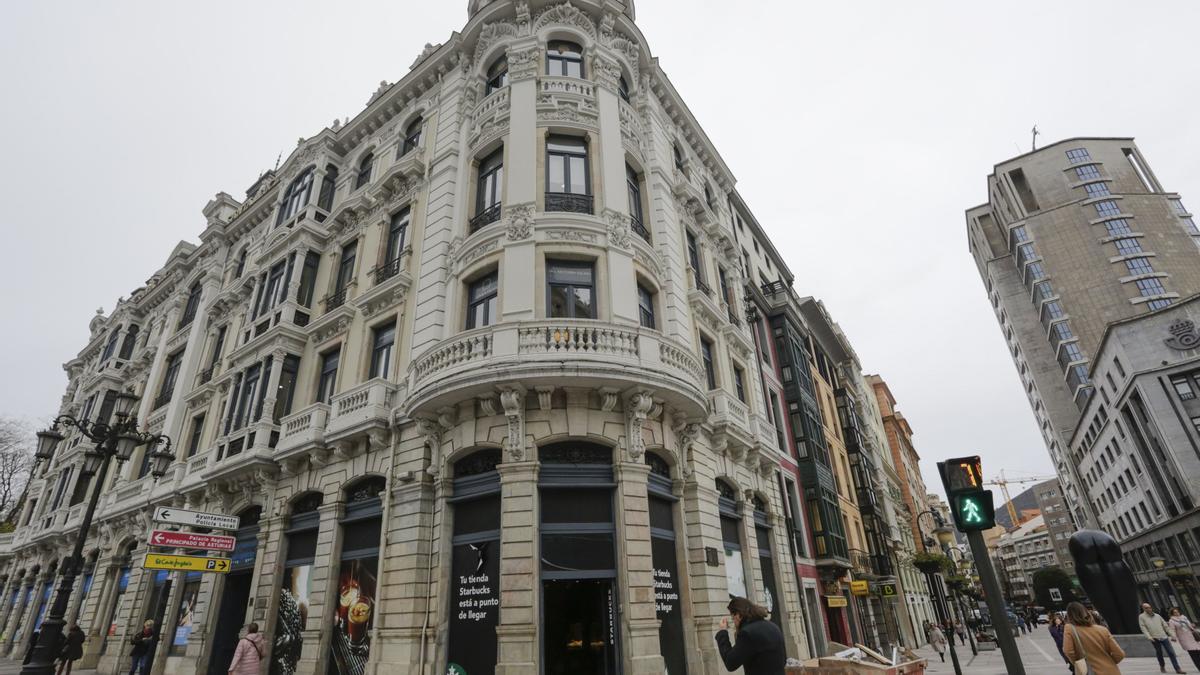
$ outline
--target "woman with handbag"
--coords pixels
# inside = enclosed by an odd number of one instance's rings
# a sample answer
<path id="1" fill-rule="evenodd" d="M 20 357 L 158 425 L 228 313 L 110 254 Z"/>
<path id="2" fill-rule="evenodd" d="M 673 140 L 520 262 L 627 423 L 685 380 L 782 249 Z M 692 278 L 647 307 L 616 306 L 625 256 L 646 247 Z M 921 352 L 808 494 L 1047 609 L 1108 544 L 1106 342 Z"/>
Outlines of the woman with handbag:
<path id="1" fill-rule="evenodd" d="M 1181 611 L 1178 606 L 1171 609 L 1168 624 L 1181 648 L 1187 651 L 1196 666 L 1200 670 L 1200 632 Z"/>
<path id="2" fill-rule="evenodd" d="M 1081 603 L 1073 602 L 1067 606 L 1067 624 L 1064 630 L 1063 651 L 1072 663 L 1075 675 L 1120 675 L 1120 670 L 1117 665 L 1125 657 L 1125 653 L 1116 642 L 1107 628 L 1095 624 L 1095 618 Z"/>

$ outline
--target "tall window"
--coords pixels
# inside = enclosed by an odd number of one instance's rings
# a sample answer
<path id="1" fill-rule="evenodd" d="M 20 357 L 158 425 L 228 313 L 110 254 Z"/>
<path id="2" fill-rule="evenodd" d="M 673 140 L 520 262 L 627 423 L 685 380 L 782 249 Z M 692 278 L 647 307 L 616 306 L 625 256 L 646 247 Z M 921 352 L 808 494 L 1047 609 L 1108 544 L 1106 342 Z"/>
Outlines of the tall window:
<path id="1" fill-rule="evenodd" d="M 395 324 L 393 323 L 372 330 L 373 335 L 369 378 L 385 378 L 389 375 L 395 340 Z"/>
<path id="2" fill-rule="evenodd" d="M 355 189 L 361 188 L 370 182 L 372 175 L 374 161 L 374 157 L 373 153 L 368 153 L 360 162 L 358 172 L 356 179 Z"/>
<path id="3" fill-rule="evenodd" d="M 417 148 L 420 144 L 423 125 L 423 118 L 419 116 L 406 128 L 405 135 L 402 147 L 401 155 L 406 155 L 412 150 Z"/>
<path id="4" fill-rule="evenodd" d="M 248 254 L 248 245 L 241 250 L 241 251 L 238 257 L 235 272 L 235 278 L 240 279 L 243 275 Z"/>
<path id="5" fill-rule="evenodd" d="M 626 164 L 626 171 L 628 206 L 631 219 L 631 229 L 645 240 L 649 242 L 649 233 L 644 224 L 643 219 L 642 201 L 639 177 L 637 173 L 630 165 Z"/>
<path id="6" fill-rule="evenodd" d="M 705 372 L 708 389 L 712 390 L 717 388 L 716 376 L 713 353 L 713 345 L 711 341 L 701 336 L 700 342 L 701 350 L 701 354 Z"/>
<path id="7" fill-rule="evenodd" d="M 340 358 L 340 346 L 321 355 L 321 369 L 318 384 L 316 401 L 322 403 L 329 403 L 334 391 Z"/>
<path id="8" fill-rule="evenodd" d="M 102 353 L 100 361 L 103 362 L 110 359 L 116 349 L 120 334 L 120 330 L 118 326 L 111 331 L 105 347 Z"/>
<path id="9" fill-rule="evenodd" d="M 594 284 L 594 269 L 592 264 L 570 261 L 547 260 L 548 316 L 553 317 L 582 318 L 595 319 Z"/>
<path id="10" fill-rule="evenodd" d="M 168 356 L 163 378 L 158 395 L 154 403 L 156 408 L 166 404 L 171 400 L 181 365 L 183 349 Z"/>
<path id="11" fill-rule="evenodd" d="M 622 100 L 629 102 L 630 98 L 629 85 L 623 74 L 618 78 L 618 93 Z"/>
<path id="12" fill-rule="evenodd" d="M 406 207 L 391 217 L 388 231 L 387 248 L 385 254 L 387 263 L 398 260 L 405 246 L 406 234 L 410 219 L 410 209 Z"/>
<path id="13" fill-rule="evenodd" d="M 744 372 L 741 367 L 735 365 L 733 368 L 733 376 L 735 387 L 735 389 L 738 399 L 744 403 L 746 402 L 745 386 L 744 379 L 745 379 Z"/>
<path id="14" fill-rule="evenodd" d="M 501 208 L 501 195 L 503 176 L 503 148 L 498 148 L 480 163 L 478 173 L 476 199 L 476 214 L 470 224 L 470 231 L 473 232 L 486 225 L 499 220 Z"/>
<path id="15" fill-rule="evenodd" d="M 311 306 L 315 288 L 316 278 L 321 257 L 319 253 L 309 251 L 306 255 L 301 272 L 298 296 L 298 303 L 307 308 Z"/>
<path id="16" fill-rule="evenodd" d="M 127 359 L 131 358 L 139 331 L 139 326 L 135 324 L 127 326 L 125 336 L 122 342 L 119 354 L 119 358 L 123 359 Z"/>
<path id="17" fill-rule="evenodd" d="M 338 272 L 336 282 L 336 291 L 341 291 L 345 289 L 353 279 L 356 256 L 357 242 L 353 241 L 344 246 L 340 258 Z"/>
<path id="18" fill-rule="evenodd" d="M 727 277 L 727 273 L 723 267 L 718 266 L 718 275 L 722 299 L 729 308 L 732 308 L 733 304 Z"/>
<path id="19" fill-rule="evenodd" d="M 578 78 L 583 78 L 583 69 L 582 48 L 576 43 L 558 40 L 549 42 L 547 49 L 547 74 Z"/>
<path id="20" fill-rule="evenodd" d="M 695 286 L 700 290 L 707 291 L 708 287 L 703 280 L 703 272 L 697 243 L 694 235 L 690 231 L 686 231 L 686 236 L 687 250 L 689 262 L 692 269 Z"/>
<path id="21" fill-rule="evenodd" d="M 554 135 L 547 139 L 547 193 L 546 210 L 591 213 L 590 187 L 587 146 L 583 138 L 570 136 Z"/>
<path id="22" fill-rule="evenodd" d="M 656 328 L 656 324 L 653 300 L 653 294 L 645 285 L 637 284 L 639 316 L 639 321 L 641 326 L 652 329 Z"/>
<path id="23" fill-rule="evenodd" d="M 195 455 L 199 450 L 202 438 L 205 414 L 201 413 L 193 418 L 190 431 L 186 455 L 185 456 L 189 458 Z"/>
<path id="24" fill-rule="evenodd" d="M 185 306 L 178 328 L 181 329 L 191 324 L 197 313 L 202 291 L 200 283 L 196 281 L 189 290 Z"/>
<path id="25" fill-rule="evenodd" d="M 256 363 L 246 369 L 239 386 L 235 388 L 234 395 L 233 420 L 231 430 L 237 430 L 242 428 L 248 423 L 255 420 L 254 406 L 261 384 L 260 380 L 263 372 L 262 364 Z"/>
<path id="26" fill-rule="evenodd" d="M 318 206 L 327 211 L 331 210 L 333 203 L 339 171 L 337 167 L 332 165 L 327 165 L 321 184 L 318 200 Z"/>
<path id="27" fill-rule="evenodd" d="M 283 362 L 279 381 L 276 392 L 275 403 L 272 420 L 277 424 L 284 417 L 291 414 L 294 400 L 296 385 L 298 378 L 300 359 L 294 355 L 286 355 Z"/>
<path id="28" fill-rule="evenodd" d="M 466 329 L 472 329 L 490 325 L 495 322 L 497 308 L 498 286 L 498 275 L 495 271 L 471 283 L 468 288 L 468 303 L 466 323 Z"/>
<path id="29" fill-rule="evenodd" d="M 260 296 L 258 305 L 254 317 L 260 316 L 274 308 L 286 292 L 286 283 L 284 278 L 287 260 L 281 260 L 272 266 L 268 273 L 264 277 L 264 283 L 260 285 Z"/>
<path id="30" fill-rule="evenodd" d="M 290 184 L 285 194 L 278 213 L 277 224 L 289 219 L 308 203 L 314 178 L 314 167 L 309 167 Z"/>
<path id="31" fill-rule="evenodd" d="M 489 68 L 486 75 L 485 96 L 507 86 L 509 81 L 508 66 L 506 55 L 501 55 Z"/>

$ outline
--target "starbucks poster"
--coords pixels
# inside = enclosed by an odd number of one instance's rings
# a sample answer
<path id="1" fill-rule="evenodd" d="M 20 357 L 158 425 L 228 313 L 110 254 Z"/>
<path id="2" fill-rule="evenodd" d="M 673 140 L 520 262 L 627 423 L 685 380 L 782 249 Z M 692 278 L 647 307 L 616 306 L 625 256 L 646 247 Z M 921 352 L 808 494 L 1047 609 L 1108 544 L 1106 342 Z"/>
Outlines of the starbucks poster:
<path id="1" fill-rule="evenodd" d="M 302 655 L 303 633 L 307 625 L 311 594 L 311 564 L 286 568 L 283 574 L 283 581 L 279 596 L 277 619 L 274 635 L 270 671 L 271 675 L 296 675 L 299 661 Z"/>

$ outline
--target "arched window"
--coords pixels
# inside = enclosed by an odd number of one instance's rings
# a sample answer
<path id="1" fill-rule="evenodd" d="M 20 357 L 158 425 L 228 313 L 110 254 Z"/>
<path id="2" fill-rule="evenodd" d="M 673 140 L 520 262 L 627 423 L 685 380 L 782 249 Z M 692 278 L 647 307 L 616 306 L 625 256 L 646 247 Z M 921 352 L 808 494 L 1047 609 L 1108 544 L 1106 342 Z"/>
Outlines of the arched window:
<path id="1" fill-rule="evenodd" d="M 282 581 L 279 591 L 277 623 L 275 628 L 273 660 L 280 666 L 280 672 L 296 672 L 303 645 L 304 618 L 310 614 L 312 594 L 312 574 L 315 557 L 320 519 L 319 509 L 323 500 L 322 493 L 313 491 L 292 499 L 290 516 L 285 533 L 285 550 Z"/>
<path id="2" fill-rule="evenodd" d="M 356 180 L 355 189 L 359 189 L 371 181 L 374 159 L 373 153 L 368 153 L 360 162 Z"/>
<path id="3" fill-rule="evenodd" d="M 486 76 L 485 96 L 507 86 L 509 82 L 507 56 L 502 54 L 488 69 Z"/>
<path id="4" fill-rule="evenodd" d="M 244 272 L 248 254 L 248 245 L 241 250 L 238 258 L 235 270 L 235 279 L 240 279 Z"/>
<path id="5" fill-rule="evenodd" d="M 281 203 L 277 220 L 277 225 L 294 216 L 299 210 L 308 204 L 311 192 L 314 175 L 314 167 L 309 167 L 298 176 L 289 186 Z"/>
<path id="6" fill-rule="evenodd" d="M 734 487 L 722 479 L 717 479 L 715 484 L 718 494 L 718 504 L 727 579 L 727 591 L 730 596 L 748 597 L 742 553 L 741 516 L 737 510 L 737 493 Z"/>
<path id="7" fill-rule="evenodd" d="M 678 579 L 678 567 L 677 542 L 674 513 L 677 497 L 673 494 L 670 467 L 664 459 L 651 451 L 647 451 L 643 459 L 650 469 L 647 485 L 654 590 L 657 617 L 660 621 L 659 632 L 660 648 L 669 673 L 686 673 L 686 658 L 682 616 L 681 588 Z"/>
<path id="8" fill-rule="evenodd" d="M 405 136 L 402 147 L 401 156 L 406 155 L 412 150 L 417 148 L 420 143 L 423 126 L 423 118 L 419 116 L 405 129 Z"/>
<path id="9" fill-rule="evenodd" d="M 325 173 L 323 177 L 318 200 L 318 206 L 327 211 L 331 210 L 333 203 L 339 171 L 336 166 L 331 164 L 326 167 Z"/>
<path id="10" fill-rule="evenodd" d="M 499 220 L 501 213 L 501 193 L 503 186 L 503 147 L 497 149 L 481 161 L 478 168 L 476 198 L 476 213 L 469 222 L 469 229 L 471 233 L 491 223 Z"/>
<path id="11" fill-rule="evenodd" d="M 184 310 L 178 328 L 181 329 L 191 324 L 197 313 L 202 290 L 201 284 L 197 281 L 192 286 L 189 291 Z"/>
<path id="12" fill-rule="evenodd" d="M 496 633 L 499 611 L 501 488 L 497 466 L 502 458 L 500 449 L 490 448 L 477 451 L 455 462 L 452 496 L 447 498 L 453 509 L 453 519 L 450 585 L 452 608 L 470 607 L 463 612 L 453 611 L 450 617 L 448 643 L 448 661 L 458 664 L 466 673 L 494 672 L 497 659 Z"/>
<path id="13" fill-rule="evenodd" d="M 624 101 L 629 102 L 630 100 L 630 94 L 628 82 L 622 74 L 618 80 L 618 94 Z"/>
<path id="14" fill-rule="evenodd" d="M 547 74 L 552 75 L 579 78 L 584 78 L 582 48 L 578 44 L 567 41 L 558 40 L 549 42 L 547 48 Z"/>

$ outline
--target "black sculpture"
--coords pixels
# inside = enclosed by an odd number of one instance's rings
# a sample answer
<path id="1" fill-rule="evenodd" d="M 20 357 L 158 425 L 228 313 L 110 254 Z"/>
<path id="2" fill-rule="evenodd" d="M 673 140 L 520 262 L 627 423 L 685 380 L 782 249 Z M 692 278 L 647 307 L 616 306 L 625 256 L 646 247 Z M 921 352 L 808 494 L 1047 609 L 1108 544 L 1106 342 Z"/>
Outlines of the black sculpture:
<path id="1" fill-rule="evenodd" d="M 1138 634 L 1140 630 L 1137 619 L 1139 607 L 1137 586 L 1133 575 L 1123 559 L 1119 545 L 1111 536 L 1104 532 L 1093 530 L 1080 530 L 1069 539 L 1069 550 L 1075 562 L 1076 574 L 1096 609 L 1104 618 L 1112 634 Z"/>

